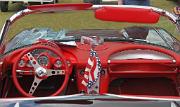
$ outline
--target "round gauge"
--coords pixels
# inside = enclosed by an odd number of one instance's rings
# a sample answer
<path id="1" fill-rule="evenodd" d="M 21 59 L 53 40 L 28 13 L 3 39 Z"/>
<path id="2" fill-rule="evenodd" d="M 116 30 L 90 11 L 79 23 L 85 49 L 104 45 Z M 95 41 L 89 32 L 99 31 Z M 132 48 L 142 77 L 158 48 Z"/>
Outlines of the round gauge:
<path id="1" fill-rule="evenodd" d="M 47 66 L 49 61 L 48 57 L 44 55 L 42 55 L 38 57 L 38 63 L 43 66 Z"/>
<path id="2" fill-rule="evenodd" d="M 25 61 L 21 59 L 19 62 L 18 66 L 20 67 L 24 67 L 25 65 Z"/>
<path id="3" fill-rule="evenodd" d="M 57 59 L 54 65 L 55 67 L 59 68 L 63 65 L 62 64 L 61 60 L 58 59 L 58 61 Z"/>
<path id="4" fill-rule="evenodd" d="M 32 67 L 31 61 L 29 60 L 27 64 L 27 67 Z"/>

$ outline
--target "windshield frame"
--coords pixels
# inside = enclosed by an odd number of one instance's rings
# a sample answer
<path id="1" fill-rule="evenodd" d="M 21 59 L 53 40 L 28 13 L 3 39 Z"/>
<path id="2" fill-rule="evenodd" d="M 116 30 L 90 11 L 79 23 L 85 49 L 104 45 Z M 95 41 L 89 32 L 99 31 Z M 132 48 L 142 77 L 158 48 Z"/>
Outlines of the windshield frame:
<path id="1" fill-rule="evenodd" d="M 72 4 L 69 5 L 67 4 L 62 5 L 66 7 L 68 8 L 62 8 L 62 7 L 58 9 L 56 8 L 59 8 L 55 6 L 57 5 L 47 5 L 41 6 L 44 8 L 42 9 L 34 9 L 33 11 L 33 7 L 32 5 L 30 9 L 28 8 L 24 10 L 18 12 L 11 16 L 5 23 L 0 33 L 0 45 L 2 48 L 5 44 L 5 42 L 4 38 L 6 38 L 7 34 L 8 30 L 9 32 L 10 27 L 14 22 L 23 17 L 30 14 L 40 13 L 55 12 L 59 12 L 75 10 L 94 10 L 104 7 L 112 7 L 129 8 L 134 8 L 145 9 L 149 9 L 156 13 L 158 13 L 158 14 L 167 18 L 174 24 L 175 24 L 177 28 L 180 28 L 179 26 L 180 26 L 178 22 L 179 18 L 179 17 L 174 14 L 171 13 L 165 10 L 159 8 L 146 6 L 142 6 L 128 5 L 94 5 L 87 3 L 83 4 L 76 4 L 72 5 Z M 79 5 L 86 6 L 83 8 L 78 8 Z M 61 5 L 63 4 L 60 4 L 58 5 L 57 6 L 63 6 Z M 46 7 L 49 8 L 51 9 L 46 9 Z M 45 11 L 44 9 L 45 7 Z M 75 7 L 77 8 L 74 8 Z"/>

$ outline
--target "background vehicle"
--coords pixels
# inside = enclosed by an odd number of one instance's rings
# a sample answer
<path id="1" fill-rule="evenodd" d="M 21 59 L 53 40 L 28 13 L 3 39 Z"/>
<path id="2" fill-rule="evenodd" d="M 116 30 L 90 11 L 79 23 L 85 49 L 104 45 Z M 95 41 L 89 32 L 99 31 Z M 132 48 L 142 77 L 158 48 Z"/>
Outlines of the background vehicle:
<path id="1" fill-rule="evenodd" d="M 85 2 L 83 3 L 88 3 L 97 4 L 101 4 L 102 0 L 82 0 Z"/>
<path id="2" fill-rule="evenodd" d="M 116 1 L 117 2 L 119 0 L 83 0 L 85 4 L 86 3 L 99 4 L 101 4 L 103 2 L 112 2 Z M 179 4 L 180 4 L 180 0 L 173 0 L 176 2 Z"/>
<path id="3" fill-rule="evenodd" d="M 83 0 L 85 4 L 86 3 L 99 4 L 101 4 L 103 2 L 117 2 L 119 0 Z"/>
<path id="4" fill-rule="evenodd" d="M 8 10 L 8 5 L 9 3 L 13 3 L 20 2 L 25 4 L 32 3 L 38 3 L 42 4 L 47 3 L 56 3 L 59 1 L 55 0 L 0 0 L 0 8 L 2 12 L 7 12 Z"/>
<path id="5" fill-rule="evenodd" d="M 84 0 L 84 3 L 88 3 L 97 4 L 101 4 L 103 2 L 107 2 L 105 3 L 110 2 L 118 2 L 118 0 Z"/>

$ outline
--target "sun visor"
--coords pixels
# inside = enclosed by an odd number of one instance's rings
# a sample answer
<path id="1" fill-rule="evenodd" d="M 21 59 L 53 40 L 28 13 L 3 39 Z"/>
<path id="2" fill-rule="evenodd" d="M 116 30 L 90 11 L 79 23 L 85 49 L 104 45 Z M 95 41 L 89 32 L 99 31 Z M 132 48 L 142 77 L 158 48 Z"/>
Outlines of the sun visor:
<path id="1" fill-rule="evenodd" d="M 157 23 L 159 21 L 160 15 L 157 13 L 153 11 L 152 10 L 152 9 L 135 8 L 121 7 L 104 7 L 97 9 L 95 12 L 95 17 L 100 20 L 108 21 L 121 22 L 140 23 Z"/>

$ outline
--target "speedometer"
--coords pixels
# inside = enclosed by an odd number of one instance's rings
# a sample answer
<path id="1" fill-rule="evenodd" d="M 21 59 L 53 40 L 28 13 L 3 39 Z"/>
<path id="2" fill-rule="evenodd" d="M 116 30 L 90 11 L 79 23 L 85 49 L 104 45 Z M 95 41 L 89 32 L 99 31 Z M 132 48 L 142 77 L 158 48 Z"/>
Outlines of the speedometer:
<path id="1" fill-rule="evenodd" d="M 47 66 L 49 62 L 49 58 L 47 56 L 43 55 L 42 55 L 38 57 L 38 63 L 42 66 Z"/>

